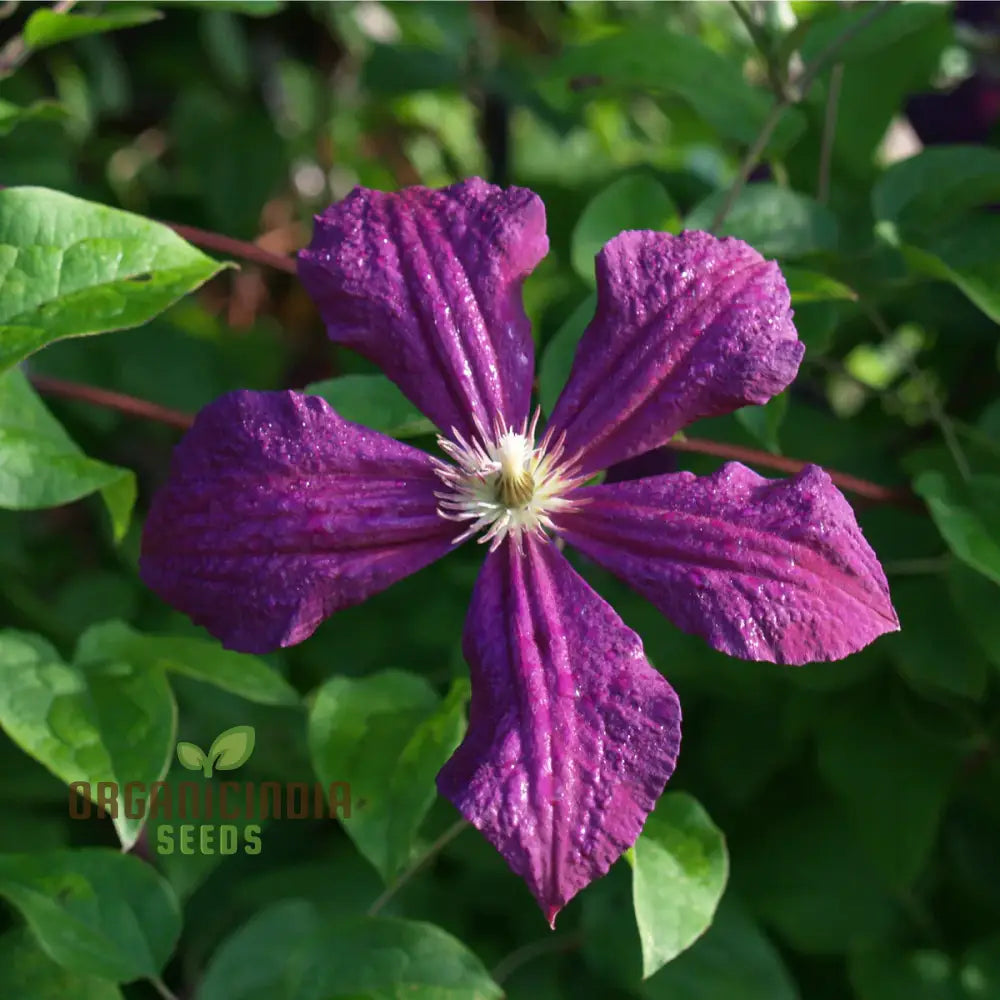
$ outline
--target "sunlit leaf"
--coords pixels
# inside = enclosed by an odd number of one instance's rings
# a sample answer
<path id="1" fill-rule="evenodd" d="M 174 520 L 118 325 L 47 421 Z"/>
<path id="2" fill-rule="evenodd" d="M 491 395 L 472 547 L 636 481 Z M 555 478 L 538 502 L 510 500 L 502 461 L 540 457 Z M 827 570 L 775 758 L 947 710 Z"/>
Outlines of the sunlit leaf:
<path id="1" fill-rule="evenodd" d="M 125 10 L 97 15 L 85 15 L 45 9 L 35 11 L 27 20 L 23 33 L 24 41 L 28 48 L 37 50 L 79 37 L 122 29 L 147 23 L 160 19 L 163 15 L 155 9 L 135 7 L 130 7 Z"/>
<path id="2" fill-rule="evenodd" d="M 280 674 L 258 657 L 226 650 L 216 640 L 166 635 L 153 635 L 142 633 L 119 621 L 108 621 L 93 626 L 81 636 L 77 651 L 77 662 L 88 664 L 120 659 L 135 665 L 187 676 L 235 694 L 250 701 L 262 704 L 290 705 L 299 703 L 299 695 Z"/>
<path id="3" fill-rule="evenodd" d="M 722 225 L 713 230 L 717 235 L 739 237 L 767 257 L 793 258 L 835 249 L 838 242 L 838 223 L 832 212 L 814 199 L 775 184 L 759 183 L 746 186 L 733 203 Z M 685 228 L 707 230 L 711 228 L 716 214 L 729 198 L 728 191 L 720 191 L 711 195 L 692 209 L 685 219 Z"/>
<path id="4" fill-rule="evenodd" d="M 926 500 L 935 523 L 952 552 L 970 566 L 996 583 L 1000 583 L 1000 476 L 974 475 L 967 482 L 961 483 L 950 480 L 940 472 L 929 471 L 921 474 L 914 480 L 914 490 Z"/>
<path id="5" fill-rule="evenodd" d="M 125 850 L 134 844 L 145 822 L 144 810 L 126 808 L 127 785 L 135 782 L 146 788 L 165 775 L 173 752 L 177 710 L 163 671 L 137 668 L 122 661 L 86 668 L 64 663 L 55 648 L 39 637 L 9 630 L 0 633 L 0 725 L 15 743 L 66 783 L 85 782 L 93 792 L 100 782 L 114 783 L 118 803 L 113 822 Z"/>
<path id="6" fill-rule="evenodd" d="M 225 266 L 201 253 L 165 226 L 148 219 L 43 188 L 25 187 L 0 190 L 0 371 L 59 339 L 134 327 L 155 316 L 184 295 L 197 288 Z"/>
<path id="7" fill-rule="evenodd" d="M 571 246 L 571 259 L 576 272 L 592 286 L 595 281 L 594 258 L 608 240 L 626 230 L 650 230 L 679 232 L 681 221 L 677 209 L 664 186 L 649 175 L 638 173 L 622 177 L 595 195 L 583 210 L 573 230 Z"/>
<path id="8" fill-rule="evenodd" d="M 68 503 L 100 490 L 110 515 L 115 539 L 120 541 L 128 527 L 136 495 L 135 475 L 130 471 L 88 458 L 49 412 L 20 371 L 12 370 L 0 374 L 0 507 L 16 510 L 47 508 Z"/>
<path id="9" fill-rule="evenodd" d="M 587 42 L 570 46 L 548 66 L 540 85 L 545 96 L 558 106 L 565 106 L 574 96 L 579 100 L 603 95 L 636 93 L 678 96 L 686 101 L 705 122 L 723 136 L 749 144 L 756 139 L 774 103 L 769 94 L 748 84 L 737 63 L 716 52 L 692 34 L 679 34 L 648 24 L 627 27 Z M 771 151 L 787 149 L 802 130 L 803 120 L 799 112 L 793 108 L 783 115 L 767 147 Z"/>
<path id="10" fill-rule="evenodd" d="M 633 902 L 642 948 L 644 977 L 651 975 L 691 945 L 709 927 L 727 881 L 729 864 L 723 835 L 697 801 L 683 793 L 667 792 L 649 816 L 632 853 L 633 877 Z"/>
<path id="11" fill-rule="evenodd" d="M 464 705 L 468 697 L 467 681 L 457 685 L 443 704 L 421 676 L 390 670 L 359 679 L 334 677 L 319 689 L 313 701 L 309 724 L 309 743 L 316 771 L 322 783 L 350 782 L 352 804 L 351 815 L 341 820 L 355 844 L 388 883 L 410 859 L 419 826 L 436 797 L 435 776 L 461 740 L 465 727 Z"/>

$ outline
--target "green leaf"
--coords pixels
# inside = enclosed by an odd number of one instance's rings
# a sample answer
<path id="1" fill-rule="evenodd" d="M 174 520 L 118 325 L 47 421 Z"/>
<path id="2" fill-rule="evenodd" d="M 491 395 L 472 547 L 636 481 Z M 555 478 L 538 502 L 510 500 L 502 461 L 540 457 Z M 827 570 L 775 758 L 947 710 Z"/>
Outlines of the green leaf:
<path id="1" fill-rule="evenodd" d="M 957 754 L 915 728 L 893 703 L 883 698 L 855 700 L 825 710 L 817 732 L 819 771 L 840 796 L 858 838 L 889 884 L 901 888 L 912 883 L 922 870 L 933 847 L 957 763 Z"/>
<path id="2" fill-rule="evenodd" d="M 783 265 L 781 269 L 789 289 L 793 306 L 809 303 L 843 300 L 857 301 L 858 295 L 854 290 L 840 282 L 825 275 L 795 267 Z"/>
<path id="3" fill-rule="evenodd" d="M 986 659 L 970 639 L 967 628 L 960 619 L 961 601 L 950 600 L 944 579 L 936 576 L 894 578 L 892 586 L 892 600 L 900 619 L 900 631 L 883 639 L 882 648 L 894 661 L 903 677 L 916 689 L 933 697 L 945 693 L 978 700 L 985 692 L 988 677 Z M 953 565 L 963 578 L 970 577 L 1000 595 L 1000 590 L 992 583 L 955 560 Z M 999 600 L 992 607 L 1000 606 Z"/>
<path id="4" fill-rule="evenodd" d="M 36 50 L 88 35 L 112 31 L 148 23 L 162 18 L 162 14 L 153 9 L 131 7 L 127 10 L 111 14 L 99 15 L 80 15 L 44 9 L 36 11 L 28 18 L 23 33 L 25 44 L 29 49 Z"/>
<path id="5" fill-rule="evenodd" d="M 788 409 L 789 395 L 786 390 L 764 405 L 743 407 L 735 411 L 735 417 L 746 430 L 769 451 L 775 454 L 781 454 L 778 432 Z"/>
<path id="6" fill-rule="evenodd" d="M 38 946 L 26 930 L 18 929 L 0 936 L 0 995 L 15 1000 L 100 1000 L 122 1000 L 122 995 L 115 983 L 105 979 L 64 969 L 54 962 Z"/>
<path id="7" fill-rule="evenodd" d="M 50 343 L 65 338 L 130 328 L 144 323 L 205 282 L 225 266 L 204 255 L 165 226 L 142 217 L 43 188 L 17 187 L 0 191 L 0 371 L 7 368 Z"/>
<path id="8" fill-rule="evenodd" d="M 806 302 L 796 305 L 794 312 L 794 322 L 801 341 L 805 344 L 808 358 L 829 351 L 836 330 L 843 317 L 845 311 L 842 304 L 829 300 L 824 302 Z"/>
<path id="9" fill-rule="evenodd" d="M 25 108 L 0 99 L 0 137 L 7 135 L 18 126 L 24 123 L 34 121 L 62 121 L 69 117 L 67 110 L 64 106 L 53 101 L 45 100 L 36 101 Z"/>
<path id="10" fill-rule="evenodd" d="M 930 229 L 952 222 L 957 215 L 971 208 L 1000 199 L 1000 151 L 984 146 L 948 145 L 929 148 L 894 164 L 882 174 L 871 193 L 872 207 L 876 219 L 900 224 L 905 229 Z"/>
<path id="11" fill-rule="evenodd" d="M 746 186 L 737 197 L 721 226 L 714 230 L 718 236 L 734 236 L 746 241 L 766 257 L 796 258 L 810 254 L 835 250 L 839 239 L 837 221 L 829 209 L 810 197 L 770 183 L 757 183 Z M 728 191 L 717 191 L 695 206 L 685 220 L 685 229 L 709 230 L 715 216 L 728 198 Z"/>
<path id="12" fill-rule="evenodd" d="M 93 789 L 99 781 L 117 784 L 117 814 L 113 822 L 125 850 L 134 844 L 145 822 L 145 815 L 129 818 L 125 797 L 126 785 L 136 781 L 147 786 L 165 776 L 172 755 L 176 724 L 176 705 L 163 671 L 138 669 L 122 661 L 89 668 L 66 664 L 44 639 L 11 630 L 0 632 L 0 725 L 15 743 L 66 783 L 87 782 Z"/>
<path id="13" fill-rule="evenodd" d="M 209 751 L 208 758 L 218 770 L 231 770 L 236 769 L 245 764 L 252 754 L 255 741 L 255 732 L 253 727 L 248 725 L 238 725 L 219 734 L 213 742 Z"/>
<path id="14" fill-rule="evenodd" d="M 184 675 L 235 694 L 252 702 L 273 705 L 294 705 L 299 703 L 299 694 L 273 668 L 257 657 L 227 650 L 214 640 L 163 635 L 150 635 L 141 633 L 122 622 L 112 620 L 92 626 L 81 636 L 77 651 L 77 661 L 81 663 L 96 663 L 120 659 L 145 668 Z"/>
<path id="15" fill-rule="evenodd" d="M 203 750 L 195 744 L 181 740 L 177 745 L 176 750 L 176 755 L 179 762 L 182 766 L 189 770 L 201 771 L 206 758 L 206 756 Z"/>
<path id="16" fill-rule="evenodd" d="M 780 799 L 781 809 L 757 809 L 750 839 L 743 841 L 736 873 L 741 876 L 740 889 L 756 914 L 776 928 L 790 945 L 804 953 L 840 956 L 847 948 L 864 947 L 884 938 L 896 917 L 897 905 L 867 855 L 858 847 L 854 832 L 839 807 L 825 800 L 805 801 L 800 787 L 794 800 Z"/>
<path id="17" fill-rule="evenodd" d="M 648 1000 L 704 1000 L 709 997 L 724 1000 L 798 1000 L 799 996 L 792 979 L 777 950 L 752 918 L 728 896 L 721 903 L 710 929 L 686 951 L 658 972 L 642 986 L 641 995 Z"/>
<path id="18" fill-rule="evenodd" d="M 211 10 L 218 10 L 241 14 L 248 16 L 262 18 L 272 16 L 285 8 L 285 0 L 159 0 L 159 6 L 166 10 L 177 8 L 207 8 Z"/>
<path id="19" fill-rule="evenodd" d="M 620 178 L 594 196 L 583 210 L 574 228 L 571 243 L 571 261 L 576 272 L 592 286 L 595 282 L 595 256 L 611 238 L 626 230 L 650 230 L 678 232 L 681 224 L 677 208 L 663 185 L 647 174 L 635 173 Z"/>
<path id="20" fill-rule="evenodd" d="M 870 18 L 870 8 L 864 5 L 843 11 L 832 5 L 820 5 L 819 15 L 811 20 L 801 44 L 800 52 L 803 60 L 808 61 L 818 57 L 832 43 L 846 34 L 845 42 L 836 51 L 836 62 L 864 61 L 877 56 L 881 50 L 910 35 L 916 34 L 942 18 L 942 12 L 933 4 L 910 2 L 892 4 L 882 10 L 878 16 L 869 20 L 860 31 L 850 32 L 858 22 Z"/>
<path id="21" fill-rule="evenodd" d="M 214 955 L 199 989 L 199 1000 L 329 1000 L 334 998 L 376 1000 L 490 1000 L 503 997 L 503 991 L 490 977 L 480 961 L 465 946 L 438 927 L 425 923 L 383 918 L 324 919 L 312 904 L 299 900 L 285 900 L 262 911 L 225 941 Z"/>
<path id="22" fill-rule="evenodd" d="M 53 960 L 77 973 L 123 982 L 158 976 L 174 950 L 181 928 L 180 906 L 167 883 L 147 864 L 130 855 L 101 847 L 0 856 L 0 894 L 21 912 L 39 944 Z"/>
<path id="23" fill-rule="evenodd" d="M 435 433 L 435 425 L 420 413 L 387 377 L 380 375 L 353 374 L 307 385 L 303 391 L 326 399 L 341 417 L 396 438 L 405 438 Z"/>
<path id="24" fill-rule="evenodd" d="M 361 679 L 334 677 L 319 689 L 312 704 L 309 721 L 309 744 L 315 770 L 322 783 L 350 782 L 352 803 L 351 815 L 341 821 L 361 853 L 374 865 L 386 883 L 390 882 L 410 860 L 419 826 L 435 797 L 435 775 L 457 746 L 464 730 L 464 704 L 469 692 L 464 684 L 455 687 L 443 705 L 423 677 L 390 669 Z"/>
<path id="25" fill-rule="evenodd" d="M 1000 616 L 996 612 L 1000 605 L 1000 587 L 989 579 L 956 560 L 948 570 L 947 582 L 954 606 L 962 620 L 968 635 L 994 666 L 1000 669 Z M 932 625 L 938 619 L 936 615 L 929 617 L 928 625 Z"/>
<path id="26" fill-rule="evenodd" d="M 586 100 L 612 93 L 680 97 L 715 131 L 725 137 L 750 145 L 757 137 L 772 108 L 773 100 L 768 94 L 749 85 L 736 61 L 714 51 L 693 35 L 673 33 L 650 23 L 629 27 L 582 44 L 573 45 L 549 65 L 541 85 L 542 94 L 557 107 L 565 107 L 572 100 Z M 782 116 L 767 147 L 769 155 L 788 149 L 801 132 L 804 122 L 801 113 L 793 109 Z"/>
<path id="27" fill-rule="evenodd" d="M 941 472 L 927 471 L 917 476 L 913 484 L 915 491 L 925 499 L 935 523 L 952 552 L 965 563 L 996 583 L 1000 583 L 1000 476 L 975 475 L 966 482 L 950 482 Z"/>
<path id="28" fill-rule="evenodd" d="M 960 220 L 943 232 L 927 238 L 919 245 L 911 241 L 900 246 L 902 256 L 913 273 L 953 284 L 978 308 L 994 322 L 1000 323 L 1000 221 L 996 216 L 981 216 Z"/>
<path id="29" fill-rule="evenodd" d="M 948 48 L 954 45 L 955 27 L 948 8 L 938 4 L 897 4 L 883 9 L 846 48 L 849 53 L 855 44 L 877 53 L 868 58 L 852 58 L 841 73 L 835 132 L 830 151 L 830 174 L 835 190 L 850 191 L 851 204 L 858 207 L 880 172 L 882 143 L 909 95 L 933 89 Z M 832 74 L 839 57 L 830 63 L 806 99 L 814 123 L 813 142 L 801 144 L 795 152 L 800 158 L 793 172 L 808 185 L 817 174 L 822 150 L 819 132 L 827 100 L 835 87 Z M 836 37 L 821 26 L 835 24 L 836 18 L 811 17 L 804 39 L 814 57 L 820 46 Z M 855 4 L 844 19 L 845 27 L 852 27 L 858 18 L 868 16 L 869 7 Z M 786 60 L 797 47 L 794 40 L 798 32 L 786 36 L 794 41 L 785 50 Z M 816 13 L 837 12 L 837 6 L 819 4 Z M 891 29 L 879 37 L 882 27 Z"/>
<path id="30" fill-rule="evenodd" d="M 49 412 L 20 371 L 10 370 L 0 375 L 0 507 L 16 510 L 49 508 L 72 502 L 97 491 L 101 493 L 110 514 L 114 539 L 120 542 L 128 528 L 136 495 L 135 476 L 131 471 L 88 458 Z"/>
<path id="31" fill-rule="evenodd" d="M 466 707 L 471 693 L 468 678 L 459 678 L 454 681 L 448 694 L 434 711 L 418 724 L 399 756 L 392 779 L 391 793 L 393 798 L 386 837 L 388 857 L 400 859 L 400 864 L 410 861 L 421 823 L 437 798 L 436 775 L 460 743 L 466 728 Z"/>
<path id="32" fill-rule="evenodd" d="M 642 832 L 633 849 L 633 904 L 641 942 L 644 977 L 648 977 L 691 945 L 709 927 L 727 881 L 729 864 L 724 837 L 698 802 L 686 794 L 677 792 L 664 795 L 647 819 Z"/>
<path id="33" fill-rule="evenodd" d="M 549 341 L 541 355 L 538 378 L 540 403 L 546 415 L 551 415 L 557 400 L 569 376 L 579 341 L 584 331 L 594 316 L 596 308 L 596 294 L 592 293 L 575 309 Z"/>

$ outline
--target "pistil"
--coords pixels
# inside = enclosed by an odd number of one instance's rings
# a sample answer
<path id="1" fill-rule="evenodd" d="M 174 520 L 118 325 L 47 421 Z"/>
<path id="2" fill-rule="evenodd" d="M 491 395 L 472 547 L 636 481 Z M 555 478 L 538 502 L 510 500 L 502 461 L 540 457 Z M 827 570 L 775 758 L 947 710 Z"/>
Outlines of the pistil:
<path id="1" fill-rule="evenodd" d="M 496 423 L 491 435 L 477 422 L 478 437 L 469 442 L 453 428 L 453 440 L 438 438 L 440 447 L 456 464 L 438 462 L 436 472 L 448 490 L 435 494 L 439 500 L 438 514 L 446 519 L 471 523 L 454 541 L 462 541 L 487 528 L 480 542 L 491 542 L 492 551 L 510 534 L 518 546 L 525 531 L 542 535 L 553 528 L 551 514 L 571 508 L 575 502 L 566 496 L 584 480 L 572 474 L 573 462 L 563 460 L 563 439 L 553 442 L 552 432 L 547 433 L 536 448 L 533 441 L 540 414 L 537 410 L 528 426 L 527 421 L 519 430 Z"/>

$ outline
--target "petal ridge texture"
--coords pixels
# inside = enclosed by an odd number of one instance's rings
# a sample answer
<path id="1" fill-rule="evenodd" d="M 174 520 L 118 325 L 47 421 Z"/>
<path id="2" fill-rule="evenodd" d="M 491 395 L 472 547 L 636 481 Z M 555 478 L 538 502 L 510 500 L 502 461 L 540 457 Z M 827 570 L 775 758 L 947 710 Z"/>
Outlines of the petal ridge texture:
<path id="1" fill-rule="evenodd" d="M 293 393 L 236 391 L 206 406 L 175 450 L 168 483 L 155 497 L 144 529 L 140 573 L 148 586 L 234 650 L 261 653 L 302 641 L 333 611 L 358 603 L 448 552 L 454 529 L 437 515 L 434 492 L 438 484 L 430 458 L 415 448 L 340 418 L 323 398 Z"/>
<path id="2" fill-rule="evenodd" d="M 680 236 L 648 231 L 627 231 L 612 239 L 596 257 L 597 309 L 580 341 L 568 381 L 553 410 L 549 426 L 566 433 L 566 454 L 581 454 L 580 472 L 590 474 L 666 443 L 681 428 L 696 419 L 727 413 L 744 405 L 764 403 L 788 386 L 795 377 L 805 349 L 792 323 L 788 288 L 778 266 L 738 239 L 719 239 L 703 232 L 684 232 Z"/>
<path id="3" fill-rule="evenodd" d="M 299 253 L 299 277 L 318 306 L 331 339 L 354 349 L 378 365 L 446 435 L 455 428 L 468 439 L 476 433 L 476 419 L 488 430 L 499 416 L 510 426 L 519 426 L 528 415 L 535 354 L 530 326 L 521 301 L 521 282 L 548 251 L 544 205 L 535 193 L 522 188 L 501 189 L 476 178 L 439 190 L 411 186 L 395 194 L 359 188 L 317 217 L 311 246 Z"/>
<path id="4" fill-rule="evenodd" d="M 635 840 L 675 766 L 680 742 L 681 706 L 670 684 L 647 662 L 640 639 L 581 578 L 552 543 L 527 536 L 522 552 L 508 541 L 488 556 L 474 588 L 462 646 L 473 675 L 469 727 L 465 740 L 439 774 L 438 787 L 493 844 L 528 885 L 550 922 L 570 898 L 609 867 Z"/>
<path id="5" fill-rule="evenodd" d="M 585 488 L 578 492 L 586 501 L 575 512 L 556 515 L 557 527 L 568 542 L 633 587 L 681 629 L 704 637 L 715 649 L 740 658 L 794 664 L 842 658 L 899 626 L 881 564 L 860 531 L 852 508 L 822 469 L 809 465 L 792 479 L 768 480 L 737 462 L 728 462 L 709 477 L 684 472 Z"/>

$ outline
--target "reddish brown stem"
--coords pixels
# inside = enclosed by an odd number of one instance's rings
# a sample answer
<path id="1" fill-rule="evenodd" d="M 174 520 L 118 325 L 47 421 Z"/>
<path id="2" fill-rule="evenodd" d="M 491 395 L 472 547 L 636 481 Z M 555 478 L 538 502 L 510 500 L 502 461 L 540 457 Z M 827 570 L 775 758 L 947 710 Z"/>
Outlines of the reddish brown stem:
<path id="1" fill-rule="evenodd" d="M 732 444 L 697 438 L 688 438 L 681 440 L 671 440 L 667 447 L 680 451 L 710 455 L 725 459 L 745 462 L 796 475 L 804 467 L 813 463 Z M 835 484 L 844 489 L 875 502 L 896 504 L 922 511 L 924 507 L 917 497 L 904 489 L 893 489 L 847 474 L 824 467 Z"/>
<path id="2" fill-rule="evenodd" d="M 292 274 L 296 274 L 296 263 L 293 257 L 273 253 L 254 244 L 192 226 L 159 220 L 165 225 L 172 229 L 180 236 L 192 243 L 217 252 L 230 255 Z"/>
<path id="3" fill-rule="evenodd" d="M 81 401 L 100 407 L 112 409 L 130 415 L 163 423 L 182 430 L 188 429 L 193 423 L 193 415 L 167 408 L 151 402 L 124 394 L 62 379 L 36 374 L 28 376 L 37 390 L 46 395 Z"/>
<path id="4" fill-rule="evenodd" d="M 142 399 L 88 385 L 42 375 L 31 375 L 31 380 L 38 391 L 46 395 L 78 400 L 145 419 L 157 421 L 182 430 L 188 429 L 194 420 L 192 415 L 164 407 Z M 677 451 L 705 454 L 724 459 L 739 461 L 787 473 L 794 474 L 811 463 L 741 446 L 702 439 L 688 439 L 670 441 L 669 447 Z M 922 505 L 917 497 L 905 490 L 886 487 L 848 474 L 827 469 L 828 474 L 839 487 L 877 503 L 888 503 L 923 511 Z"/>

